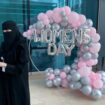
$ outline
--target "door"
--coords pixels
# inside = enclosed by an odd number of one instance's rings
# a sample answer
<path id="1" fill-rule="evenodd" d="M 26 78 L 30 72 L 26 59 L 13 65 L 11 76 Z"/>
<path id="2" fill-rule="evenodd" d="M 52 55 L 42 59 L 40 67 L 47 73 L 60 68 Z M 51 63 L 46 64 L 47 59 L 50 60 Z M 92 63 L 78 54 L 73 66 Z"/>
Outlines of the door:
<path id="1" fill-rule="evenodd" d="M 98 32 L 99 32 L 101 36 L 101 41 L 100 39 L 101 45 L 101 50 L 99 54 L 100 54 L 99 61 L 99 65 L 98 65 L 100 69 L 105 69 L 105 0 L 99 0 L 99 13 L 98 26 Z"/>

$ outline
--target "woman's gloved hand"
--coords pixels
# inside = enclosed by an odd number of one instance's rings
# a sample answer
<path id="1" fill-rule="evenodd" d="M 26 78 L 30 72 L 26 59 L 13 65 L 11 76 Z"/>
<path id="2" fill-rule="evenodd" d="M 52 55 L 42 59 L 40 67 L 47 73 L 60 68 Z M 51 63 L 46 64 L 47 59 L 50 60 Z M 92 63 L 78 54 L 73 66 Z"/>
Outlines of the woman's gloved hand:
<path id="1" fill-rule="evenodd" d="M 0 62 L 0 67 L 6 67 L 7 65 L 8 64 L 4 62 Z"/>

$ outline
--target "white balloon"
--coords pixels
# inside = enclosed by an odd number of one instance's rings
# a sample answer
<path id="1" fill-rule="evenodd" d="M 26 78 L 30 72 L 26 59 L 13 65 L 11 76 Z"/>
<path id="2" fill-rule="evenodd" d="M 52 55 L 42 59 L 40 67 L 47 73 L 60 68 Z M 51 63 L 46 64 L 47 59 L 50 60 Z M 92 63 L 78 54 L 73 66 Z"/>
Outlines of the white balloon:
<path id="1" fill-rule="evenodd" d="M 75 73 L 71 75 L 72 77 L 72 81 L 79 81 L 81 77 L 80 74 L 76 72 L 77 73 Z"/>
<path id="2" fill-rule="evenodd" d="M 89 77 L 81 77 L 81 83 L 84 85 L 89 85 L 90 84 L 90 80 Z"/>
<path id="3" fill-rule="evenodd" d="M 83 86 L 82 90 L 81 88 L 82 93 L 86 95 L 90 95 L 92 91 L 92 90 L 91 86 L 86 85 L 88 86 Z"/>
<path id="4" fill-rule="evenodd" d="M 60 75 L 60 70 L 58 69 L 56 69 L 55 68 L 54 73 L 56 76 Z"/>
<path id="5" fill-rule="evenodd" d="M 53 86 L 53 82 L 51 80 L 47 80 L 49 81 L 46 81 L 46 86 L 50 88 Z"/>
<path id="6" fill-rule="evenodd" d="M 68 76 L 67 74 L 67 80 L 70 82 L 72 78 L 73 77 L 69 74 Z"/>
<path id="7" fill-rule="evenodd" d="M 66 66 L 65 65 L 63 69 L 66 73 L 70 73 L 71 68 L 69 68 L 71 67 L 67 65 Z"/>
<path id="8" fill-rule="evenodd" d="M 95 89 L 91 91 L 93 92 L 92 93 L 91 96 L 95 99 L 97 100 L 101 98 L 102 96 L 102 94 L 100 90 Z"/>
<path id="9" fill-rule="evenodd" d="M 83 58 L 84 60 L 88 60 L 92 58 L 92 54 L 88 52 L 87 52 L 83 54 Z"/>

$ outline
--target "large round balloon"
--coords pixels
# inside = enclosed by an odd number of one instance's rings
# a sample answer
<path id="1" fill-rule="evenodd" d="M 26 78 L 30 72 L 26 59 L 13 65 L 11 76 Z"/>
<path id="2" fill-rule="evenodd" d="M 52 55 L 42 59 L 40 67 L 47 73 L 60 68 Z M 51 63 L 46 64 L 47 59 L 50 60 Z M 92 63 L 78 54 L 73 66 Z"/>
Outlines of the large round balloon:
<path id="1" fill-rule="evenodd" d="M 71 52 L 72 49 L 76 46 L 78 49 L 77 53 L 77 57 L 74 59 L 74 63 L 71 65 L 65 65 L 65 67 L 61 69 L 56 68 L 58 69 L 53 70 L 53 68 L 47 68 L 45 74 L 46 72 L 46 83 L 47 87 L 56 87 L 60 86 L 65 87 L 69 87 L 72 89 L 80 90 L 83 94 L 94 98 L 95 99 L 99 99 L 101 98 L 103 93 L 105 93 L 105 72 L 101 71 L 96 73 L 92 71 L 92 66 L 96 65 L 98 62 L 98 52 L 100 51 L 101 45 L 99 42 L 100 38 L 100 36 L 96 31 L 96 30 L 93 26 L 92 27 L 93 23 L 91 19 L 87 19 L 84 15 L 71 11 L 70 7 L 66 6 L 61 8 L 56 8 L 52 10 L 49 10 L 45 13 L 40 13 L 37 17 L 37 22 L 32 25 L 30 25 L 29 30 L 23 33 L 23 36 L 31 40 L 34 40 L 34 42 L 43 42 L 48 43 L 48 54 L 51 55 L 56 55 L 60 53 L 64 53 L 66 57 L 67 56 L 70 56 Z M 56 46 L 56 39 L 59 39 L 59 42 Z"/>

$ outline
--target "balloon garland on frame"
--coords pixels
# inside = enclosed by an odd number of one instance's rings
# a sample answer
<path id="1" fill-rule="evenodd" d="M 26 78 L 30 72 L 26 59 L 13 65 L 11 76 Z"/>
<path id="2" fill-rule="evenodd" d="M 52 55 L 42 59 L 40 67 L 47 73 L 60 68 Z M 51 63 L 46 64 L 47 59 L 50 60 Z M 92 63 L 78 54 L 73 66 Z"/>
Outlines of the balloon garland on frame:
<path id="1" fill-rule="evenodd" d="M 92 66 L 96 65 L 98 62 L 98 52 L 100 51 L 101 45 L 99 42 L 100 38 L 100 35 L 95 31 L 97 30 L 93 27 L 93 23 L 91 19 L 87 19 L 84 15 L 76 13 L 77 12 L 71 11 L 71 9 L 67 6 L 60 8 L 56 8 L 53 10 L 49 10 L 45 13 L 40 13 L 37 17 L 38 21 L 29 27 L 29 28 L 30 29 L 23 33 L 23 36 L 27 38 L 27 39 L 34 40 L 34 42 L 43 42 L 48 43 L 48 55 L 57 55 L 61 53 L 65 54 L 65 56 L 70 56 L 72 50 L 75 46 L 78 47 L 77 56 L 78 57 L 74 59 L 74 62 L 71 66 L 67 65 L 62 69 L 57 69 L 53 70 L 53 68 L 48 68 L 45 70 L 46 78 L 46 86 L 51 88 L 52 87 L 65 87 L 65 88 L 69 87 L 74 90 L 79 90 L 85 95 L 91 97 L 96 100 L 101 98 L 104 93 L 105 95 L 105 72 L 101 71 L 96 73 L 92 71 Z M 59 42 L 57 42 L 57 39 L 59 39 Z"/>

